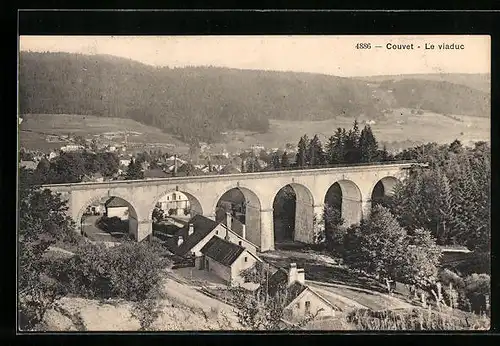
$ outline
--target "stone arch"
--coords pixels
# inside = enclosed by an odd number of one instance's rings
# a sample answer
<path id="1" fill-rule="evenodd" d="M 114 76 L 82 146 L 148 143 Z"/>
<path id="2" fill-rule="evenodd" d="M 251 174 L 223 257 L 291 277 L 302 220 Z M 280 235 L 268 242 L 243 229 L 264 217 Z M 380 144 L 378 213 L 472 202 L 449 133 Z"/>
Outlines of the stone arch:
<path id="1" fill-rule="evenodd" d="M 276 242 L 276 232 L 287 232 L 284 228 L 293 227 L 289 232 L 293 234 L 291 240 L 309 243 L 312 241 L 314 221 L 314 198 L 311 190 L 304 185 L 297 183 L 290 183 L 280 188 L 274 193 L 273 204 L 273 238 Z M 279 210 L 275 210 L 280 202 L 281 194 L 286 187 L 290 187 L 295 195 L 295 211 L 291 210 L 293 215 L 289 215 L 288 224 L 284 224 L 286 219 L 281 215 Z"/>
<path id="2" fill-rule="evenodd" d="M 343 179 L 336 182 L 330 186 L 325 195 L 324 203 L 333 207 L 340 211 L 342 219 L 344 220 L 344 225 L 352 225 L 360 222 L 363 214 L 362 195 L 361 191 L 357 184 L 350 180 Z"/>
<path id="3" fill-rule="evenodd" d="M 387 176 L 380 179 L 372 186 L 371 190 L 370 199 L 372 207 L 378 203 L 382 202 L 385 197 L 392 196 L 394 193 L 394 188 L 401 180 L 393 176 Z"/>
<path id="4" fill-rule="evenodd" d="M 193 193 L 188 190 L 184 189 L 168 189 L 155 197 L 154 200 L 148 209 L 148 220 L 152 220 L 152 215 L 155 207 L 158 201 L 167 195 L 172 193 L 179 192 L 185 195 L 188 199 L 192 212 L 191 217 L 198 214 L 200 215 L 204 215 L 204 211 L 201 203 L 198 198 L 195 197 Z"/>
<path id="5" fill-rule="evenodd" d="M 137 238 L 138 229 L 139 225 L 138 210 L 137 206 L 132 202 L 130 202 L 129 198 L 125 196 L 119 194 L 113 193 L 104 193 L 102 194 L 96 195 L 86 201 L 80 209 L 75 220 L 77 224 L 77 230 L 83 233 L 83 216 L 87 208 L 92 205 L 99 202 L 106 202 L 110 199 L 115 197 L 123 200 L 128 207 L 128 211 L 129 233 L 133 235 Z"/>
<path id="6" fill-rule="evenodd" d="M 261 200 L 256 192 L 251 188 L 237 184 L 236 186 L 232 185 L 225 188 L 223 193 L 218 194 L 214 202 L 212 209 L 215 215 L 216 221 L 223 223 L 229 226 L 233 231 L 247 239 L 254 244 L 260 247 L 262 238 L 261 233 L 261 213 L 262 205 Z M 238 191 L 243 197 L 243 210 L 239 212 L 235 210 L 231 215 L 231 217 L 227 216 L 224 210 L 217 208 L 222 206 L 221 202 L 225 196 L 230 198 L 230 194 L 235 192 L 233 191 Z M 245 228 L 245 234 L 243 234 L 243 228 Z"/>

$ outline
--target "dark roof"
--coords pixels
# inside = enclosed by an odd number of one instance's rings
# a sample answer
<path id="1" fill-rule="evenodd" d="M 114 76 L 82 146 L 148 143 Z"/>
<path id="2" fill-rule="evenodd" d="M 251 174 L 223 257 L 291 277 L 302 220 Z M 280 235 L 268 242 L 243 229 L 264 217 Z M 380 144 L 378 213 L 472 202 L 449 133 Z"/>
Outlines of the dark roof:
<path id="1" fill-rule="evenodd" d="M 164 178 L 169 176 L 162 170 L 160 169 L 149 169 L 151 170 L 146 170 L 144 173 L 144 177 L 147 178 Z"/>
<path id="2" fill-rule="evenodd" d="M 217 227 L 218 223 L 212 220 L 201 215 L 196 215 L 191 218 L 187 224 L 176 232 L 169 245 L 170 250 L 176 254 L 180 256 L 184 256 L 197 244 L 202 240 L 216 227 Z M 193 224 L 194 228 L 194 233 L 190 236 L 188 236 L 189 224 Z M 177 246 L 178 236 L 182 236 L 184 241 L 181 246 Z"/>
<path id="3" fill-rule="evenodd" d="M 302 292 L 308 288 L 307 286 L 302 284 L 298 282 L 295 282 L 288 287 L 288 271 L 280 267 L 269 279 L 268 284 L 268 291 L 270 296 L 274 296 L 279 293 L 286 293 L 286 305 L 290 304 L 293 300 L 297 298 Z"/>
<path id="4" fill-rule="evenodd" d="M 219 171 L 219 173 L 224 174 L 234 174 L 241 173 L 241 171 L 233 165 L 231 164 L 229 164 L 225 166 Z"/>
<path id="5" fill-rule="evenodd" d="M 116 197 L 113 197 L 109 199 L 105 204 L 106 207 L 129 207 L 128 203 L 124 200 L 120 198 Z"/>
<path id="6" fill-rule="evenodd" d="M 241 254 L 245 249 L 244 247 L 238 245 L 225 240 L 214 235 L 205 246 L 200 250 L 204 255 L 226 266 L 231 266 L 234 262 Z"/>

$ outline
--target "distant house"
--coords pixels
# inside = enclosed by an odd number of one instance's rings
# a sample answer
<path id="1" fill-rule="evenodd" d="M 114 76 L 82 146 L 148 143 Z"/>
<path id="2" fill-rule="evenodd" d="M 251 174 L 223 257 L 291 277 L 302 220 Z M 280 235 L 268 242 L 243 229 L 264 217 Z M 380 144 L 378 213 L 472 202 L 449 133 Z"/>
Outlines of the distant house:
<path id="1" fill-rule="evenodd" d="M 83 150 L 85 148 L 81 145 L 72 144 L 68 145 L 67 145 L 60 148 L 62 152 L 71 152 Z"/>
<path id="2" fill-rule="evenodd" d="M 101 173 L 98 172 L 91 175 L 85 175 L 82 179 L 83 182 L 103 182 L 104 180 L 104 178 Z"/>
<path id="3" fill-rule="evenodd" d="M 144 177 L 145 179 L 149 179 L 168 178 L 166 177 L 170 176 L 161 169 L 157 168 L 155 169 L 150 169 L 145 171 L 144 173 Z"/>
<path id="4" fill-rule="evenodd" d="M 305 284 L 305 276 L 304 269 L 297 268 L 296 263 L 291 263 L 288 270 L 280 268 L 269 278 L 267 287 L 270 296 L 285 295 L 286 302 L 285 313 L 285 318 L 290 321 L 300 320 L 309 314 L 313 315 L 317 314 L 318 317 L 333 317 L 340 309 L 337 307 L 311 287 Z"/>
<path id="5" fill-rule="evenodd" d="M 128 219 L 129 217 L 129 207 L 128 203 L 123 200 L 123 199 L 115 197 L 113 197 L 110 199 L 105 203 L 106 215 L 109 218 L 113 217 L 117 217 L 123 220 L 124 219 Z"/>
<path id="6" fill-rule="evenodd" d="M 131 160 L 129 159 L 120 159 L 119 161 L 119 165 L 121 166 L 128 167 L 128 164 L 129 166 Z"/>
<path id="7" fill-rule="evenodd" d="M 225 166 L 218 172 L 221 174 L 234 174 L 241 173 L 241 172 L 240 168 L 232 164 L 229 164 Z"/>
<path id="8" fill-rule="evenodd" d="M 213 236 L 201 249 L 202 256 L 198 261 L 198 268 L 212 272 L 225 281 L 231 286 L 241 286 L 245 284 L 244 280 L 239 274 L 244 270 L 254 266 L 256 262 L 262 262 L 262 260 L 242 246 L 216 236 Z"/>
<path id="9" fill-rule="evenodd" d="M 48 156 L 48 159 L 49 161 L 59 156 L 59 154 L 57 152 L 51 151 Z"/>
<path id="10" fill-rule="evenodd" d="M 182 192 L 177 191 L 173 192 L 167 194 L 161 198 L 158 202 L 159 207 L 166 213 L 174 215 L 184 216 L 183 215 L 190 211 L 190 203 L 188 197 Z"/>
<path id="11" fill-rule="evenodd" d="M 24 167 L 26 169 L 35 170 L 37 167 L 37 163 L 33 161 L 20 161 L 19 166 L 20 167 Z"/>

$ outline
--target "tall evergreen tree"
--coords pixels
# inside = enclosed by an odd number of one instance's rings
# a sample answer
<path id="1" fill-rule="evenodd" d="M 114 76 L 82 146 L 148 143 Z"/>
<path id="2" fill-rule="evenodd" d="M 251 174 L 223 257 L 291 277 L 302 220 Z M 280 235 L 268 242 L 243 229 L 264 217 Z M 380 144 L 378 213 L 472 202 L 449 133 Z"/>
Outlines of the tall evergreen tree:
<path id="1" fill-rule="evenodd" d="M 323 150 L 322 145 L 317 135 L 316 134 L 310 142 L 309 141 L 308 150 L 308 156 L 309 160 L 308 162 L 310 166 L 316 166 L 324 164 L 324 154 Z"/>
<path id="2" fill-rule="evenodd" d="M 288 153 L 285 150 L 281 158 L 281 167 L 289 167 L 290 164 L 289 163 Z"/>
<path id="3" fill-rule="evenodd" d="M 307 160 L 307 152 L 308 140 L 307 135 L 304 135 L 304 136 L 300 138 L 298 145 L 298 151 L 296 155 L 296 164 L 298 167 L 302 167 L 302 168 L 306 166 L 308 161 Z"/>
<path id="4" fill-rule="evenodd" d="M 327 159 L 326 159 L 329 164 L 333 164 L 342 163 L 344 160 L 345 152 L 344 154 L 345 138 L 345 129 L 339 127 L 334 134 L 334 135 L 329 138 L 329 142 L 327 146 Z"/>
<path id="5" fill-rule="evenodd" d="M 365 126 L 361 132 L 359 142 L 359 147 L 361 162 L 372 162 L 376 160 L 378 151 L 378 146 L 377 142 L 369 125 L 365 125 Z"/>
<path id="6" fill-rule="evenodd" d="M 280 159 L 278 154 L 276 153 L 278 152 L 274 152 L 272 155 L 271 159 L 271 163 L 274 170 L 279 170 L 281 167 Z"/>
<path id="7" fill-rule="evenodd" d="M 132 180 L 143 179 L 144 175 L 141 166 L 137 161 L 132 158 L 129 164 L 126 174 L 125 179 L 128 180 Z"/>
<path id="8" fill-rule="evenodd" d="M 359 140 L 360 136 L 358 124 L 357 120 L 355 120 L 352 128 L 347 134 L 345 141 L 345 161 L 348 163 L 356 163 L 360 162 Z"/>

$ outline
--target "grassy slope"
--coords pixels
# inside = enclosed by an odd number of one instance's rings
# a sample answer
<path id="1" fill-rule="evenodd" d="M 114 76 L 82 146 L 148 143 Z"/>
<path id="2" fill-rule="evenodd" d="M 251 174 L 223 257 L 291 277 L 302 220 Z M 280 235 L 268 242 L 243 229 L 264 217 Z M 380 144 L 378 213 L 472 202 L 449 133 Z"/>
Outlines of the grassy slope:
<path id="1" fill-rule="evenodd" d="M 378 83 L 387 80 L 391 80 L 398 81 L 404 79 L 415 79 L 424 80 L 443 81 L 467 86 L 471 88 L 486 92 L 490 92 L 491 80 L 491 74 L 460 74 L 420 74 L 394 75 L 376 76 L 358 77 L 357 79 L 363 80 L 365 81 Z"/>

